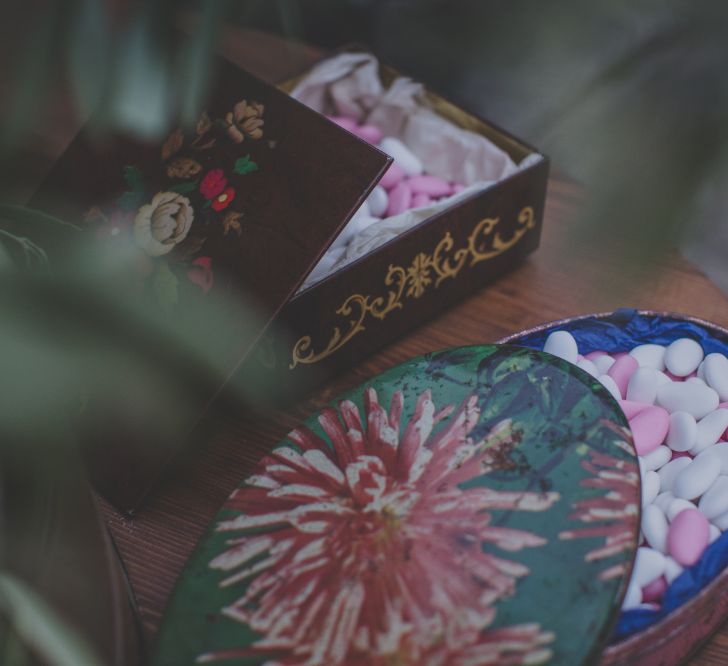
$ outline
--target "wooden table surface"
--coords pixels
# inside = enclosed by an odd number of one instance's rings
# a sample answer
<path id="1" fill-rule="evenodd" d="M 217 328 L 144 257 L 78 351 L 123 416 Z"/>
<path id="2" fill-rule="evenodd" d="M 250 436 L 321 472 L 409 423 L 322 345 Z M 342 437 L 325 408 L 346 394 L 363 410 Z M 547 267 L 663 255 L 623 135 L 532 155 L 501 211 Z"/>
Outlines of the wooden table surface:
<path id="1" fill-rule="evenodd" d="M 616 278 L 624 273 L 618 258 L 606 257 L 577 229 L 579 204 L 584 196 L 579 186 L 559 174 L 550 179 L 541 247 L 526 263 L 508 275 L 491 284 L 410 335 L 396 342 L 294 407 L 271 413 L 234 417 L 209 416 L 204 424 L 205 440 L 180 461 L 140 513 L 133 519 L 124 518 L 102 501 L 104 513 L 125 564 L 137 600 L 147 638 L 151 642 L 160 623 L 168 597 L 194 545 L 229 494 L 249 472 L 253 464 L 294 426 L 339 392 L 413 356 L 444 347 L 491 342 L 504 335 L 554 319 L 624 307 L 633 307 L 689 313 L 728 327 L 728 300 L 708 279 L 676 254 L 662 258 L 655 270 L 630 284 Z M 275 81 L 299 70 L 316 56 L 315 50 L 264 37 L 251 38 L 232 31 L 227 33 L 222 50 L 232 59 L 265 79 Z M 728 665 L 728 627 L 721 629 L 689 663 L 696 665 Z"/>

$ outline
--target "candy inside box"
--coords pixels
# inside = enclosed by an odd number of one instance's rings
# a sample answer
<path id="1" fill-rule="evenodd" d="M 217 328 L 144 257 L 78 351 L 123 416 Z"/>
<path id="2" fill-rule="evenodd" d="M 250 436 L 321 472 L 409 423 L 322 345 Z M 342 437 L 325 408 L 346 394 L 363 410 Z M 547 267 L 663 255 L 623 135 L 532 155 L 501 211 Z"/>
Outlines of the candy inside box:
<path id="1" fill-rule="evenodd" d="M 374 190 L 340 233 L 304 282 L 303 289 L 316 283 L 424 221 L 482 191 L 513 174 L 543 160 L 536 151 L 525 155 L 511 155 L 489 137 L 461 126 L 437 112 L 433 97 L 428 99 L 424 86 L 388 69 L 381 69 L 376 58 L 371 54 L 354 52 L 341 54 L 325 60 L 297 80 L 290 90 L 290 95 L 391 156 L 393 162 Z"/>
<path id="2" fill-rule="evenodd" d="M 325 59 L 300 76 L 281 85 L 281 89 L 394 158 L 392 165 L 309 273 L 296 295 L 288 301 L 274 323 L 273 333 L 263 340 L 254 359 L 266 368 L 269 382 L 299 395 L 316 384 L 353 365 L 479 287 L 513 268 L 539 245 L 549 161 L 534 148 L 488 122 L 460 108 L 362 51 L 350 50 Z M 399 189 L 409 190 L 401 201 Z"/>
<path id="3" fill-rule="evenodd" d="M 708 545 L 699 560 L 672 580 L 657 607 L 644 606 L 623 611 L 611 643 L 603 652 L 600 664 L 652 665 L 677 663 L 696 650 L 728 616 L 728 600 L 721 591 L 728 580 L 728 535 L 723 533 Z M 612 353 L 623 352 L 643 344 L 667 345 L 681 338 L 689 338 L 699 343 L 705 354 L 728 354 L 728 331 L 712 323 L 681 315 L 648 311 L 623 310 L 610 313 L 591 315 L 554 322 L 504 338 L 501 342 L 542 349 L 548 335 L 554 331 L 568 331 L 576 340 L 581 354 L 602 350 Z"/>

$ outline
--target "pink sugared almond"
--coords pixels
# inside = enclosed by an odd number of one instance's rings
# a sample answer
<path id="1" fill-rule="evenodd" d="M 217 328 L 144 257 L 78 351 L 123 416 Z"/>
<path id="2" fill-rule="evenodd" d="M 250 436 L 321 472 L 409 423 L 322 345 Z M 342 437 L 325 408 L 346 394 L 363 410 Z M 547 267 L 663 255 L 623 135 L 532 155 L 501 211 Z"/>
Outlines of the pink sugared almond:
<path id="1" fill-rule="evenodd" d="M 670 525 L 667 540 L 668 551 L 675 561 L 684 566 L 690 566 L 696 563 L 709 543 L 709 522 L 698 509 L 685 509 L 676 516 Z"/>
<path id="2" fill-rule="evenodd" d="M 628 354 L 623 354 L 618 359 L 616 354 L 615 356 L 616 361 L 608 370 L 606 374 L 614 380 L 622 396 L 626 398 L 627 389 L 630 379 L 639 366 L 637 360 Z"/>
<path id="3" fill-rule="evenodd" d="M 452 186 L 445 180 L 436 176 L 430 175 L 416 175 L 407 179 L 407 183 L 411 190 L 415 194 L 425 194 L 433 198 L 443 197 L 452 193 Z"/>
<path id="4" fill-rule="evenodd" d="M 386 215 L 391 216 L 397 215 L 407 210 L 411 207 L 412 199 L 412 193 L 411 191 L 405 182 L 399 182 L 389 193 L 389 200 Z"/>
<path id="5" fill-rule="evenodd" d="M 649 406 L 643 410 L 636 414 L 629 422 L 638 455 L 643 456 L 654 450 L 663 443 L 667 435 L 670 423 L 670 418 L 669 414 L 665 409 L 655 406 Z"/>

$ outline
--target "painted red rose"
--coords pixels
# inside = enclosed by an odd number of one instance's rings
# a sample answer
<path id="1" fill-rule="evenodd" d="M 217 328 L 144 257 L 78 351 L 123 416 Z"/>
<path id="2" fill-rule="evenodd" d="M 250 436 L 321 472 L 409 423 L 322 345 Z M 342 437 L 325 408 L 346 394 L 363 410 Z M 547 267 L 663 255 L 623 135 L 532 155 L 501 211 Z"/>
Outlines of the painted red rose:
<path id="1" fill-rule="evenodd" d="M 215 211 L 221 211 L 225 209 L 231 203 L 235 196 L 235 191 L 233 187 L 228 187 L 213 200 L 211 206 Z"/>
<path id="2" fill-rule="evenodd" d="M 208 199 L 213 199 L 222 193 L 227 184 L 227 180 L 222 169 L 213 169 L 206 174 L 200 183 L 199 189 L 203 196 Z"/>
<path id="3" fill-rule="evenodd" d="M 188 270 L 187 275 L 189 280 L 200 287 L 206 295 L 212 287 L 214 279 L 211 267 L 211 258 L 206 256 L 204 257 L 199 257 L 192 262 L 192 267 Z"/>
<path id="4" fill-rule="evenodd" d="M 192 266 L 187 272 L 187 277 L 189 281 L 196 285 L 206 293 L 212 288 L 213 279 L 212 270 L 212 259 L 209 257 L 198 257 L 192 262 Z"/>

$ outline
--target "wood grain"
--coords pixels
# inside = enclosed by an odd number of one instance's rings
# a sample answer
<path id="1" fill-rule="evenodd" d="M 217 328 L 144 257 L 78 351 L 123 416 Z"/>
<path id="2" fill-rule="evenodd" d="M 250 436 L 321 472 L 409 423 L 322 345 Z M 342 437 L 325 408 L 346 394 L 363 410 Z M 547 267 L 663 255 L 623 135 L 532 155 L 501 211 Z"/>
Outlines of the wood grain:
<path id="1" fill-rule="evenodd" d="M 105 504 L 106 518 L 127 569 L 149 640 L 153 639 L 170 593 L 194 545 L 226 497 L 264 453 L 277 443 L 291 427 L 340 392 L 410 357 L 444 347 L 487 342 L 549 320 L 628 306 L 687 313 L 728 327 L 728 300 L 709 280 L 675 253 L 664 257 L 638 281 L 623 279 L 625 268 L 618 257 L 604 256 L 587 234 L 580 233 L 578 222 L 579 203 L 583 196 L 581 188 L 563 176 L 551 178 L 547 201 L 542 247 L 522 266 L 376 355 L 291 408 L 250 415 L 209 413 L 198 432 L 198 445 L 178 463 L 145 508 L 133 519 L 124 518 Z M 241 64 L 251 66 L 255 73 L 271 80 L 301 70 L 314 54 L 312 50 L 283 45 L 272 38 L 227 32 L 228 55 Z M 689 663 L 704 666 L 728 663 L 728 630 L 722 629 Z"/>

